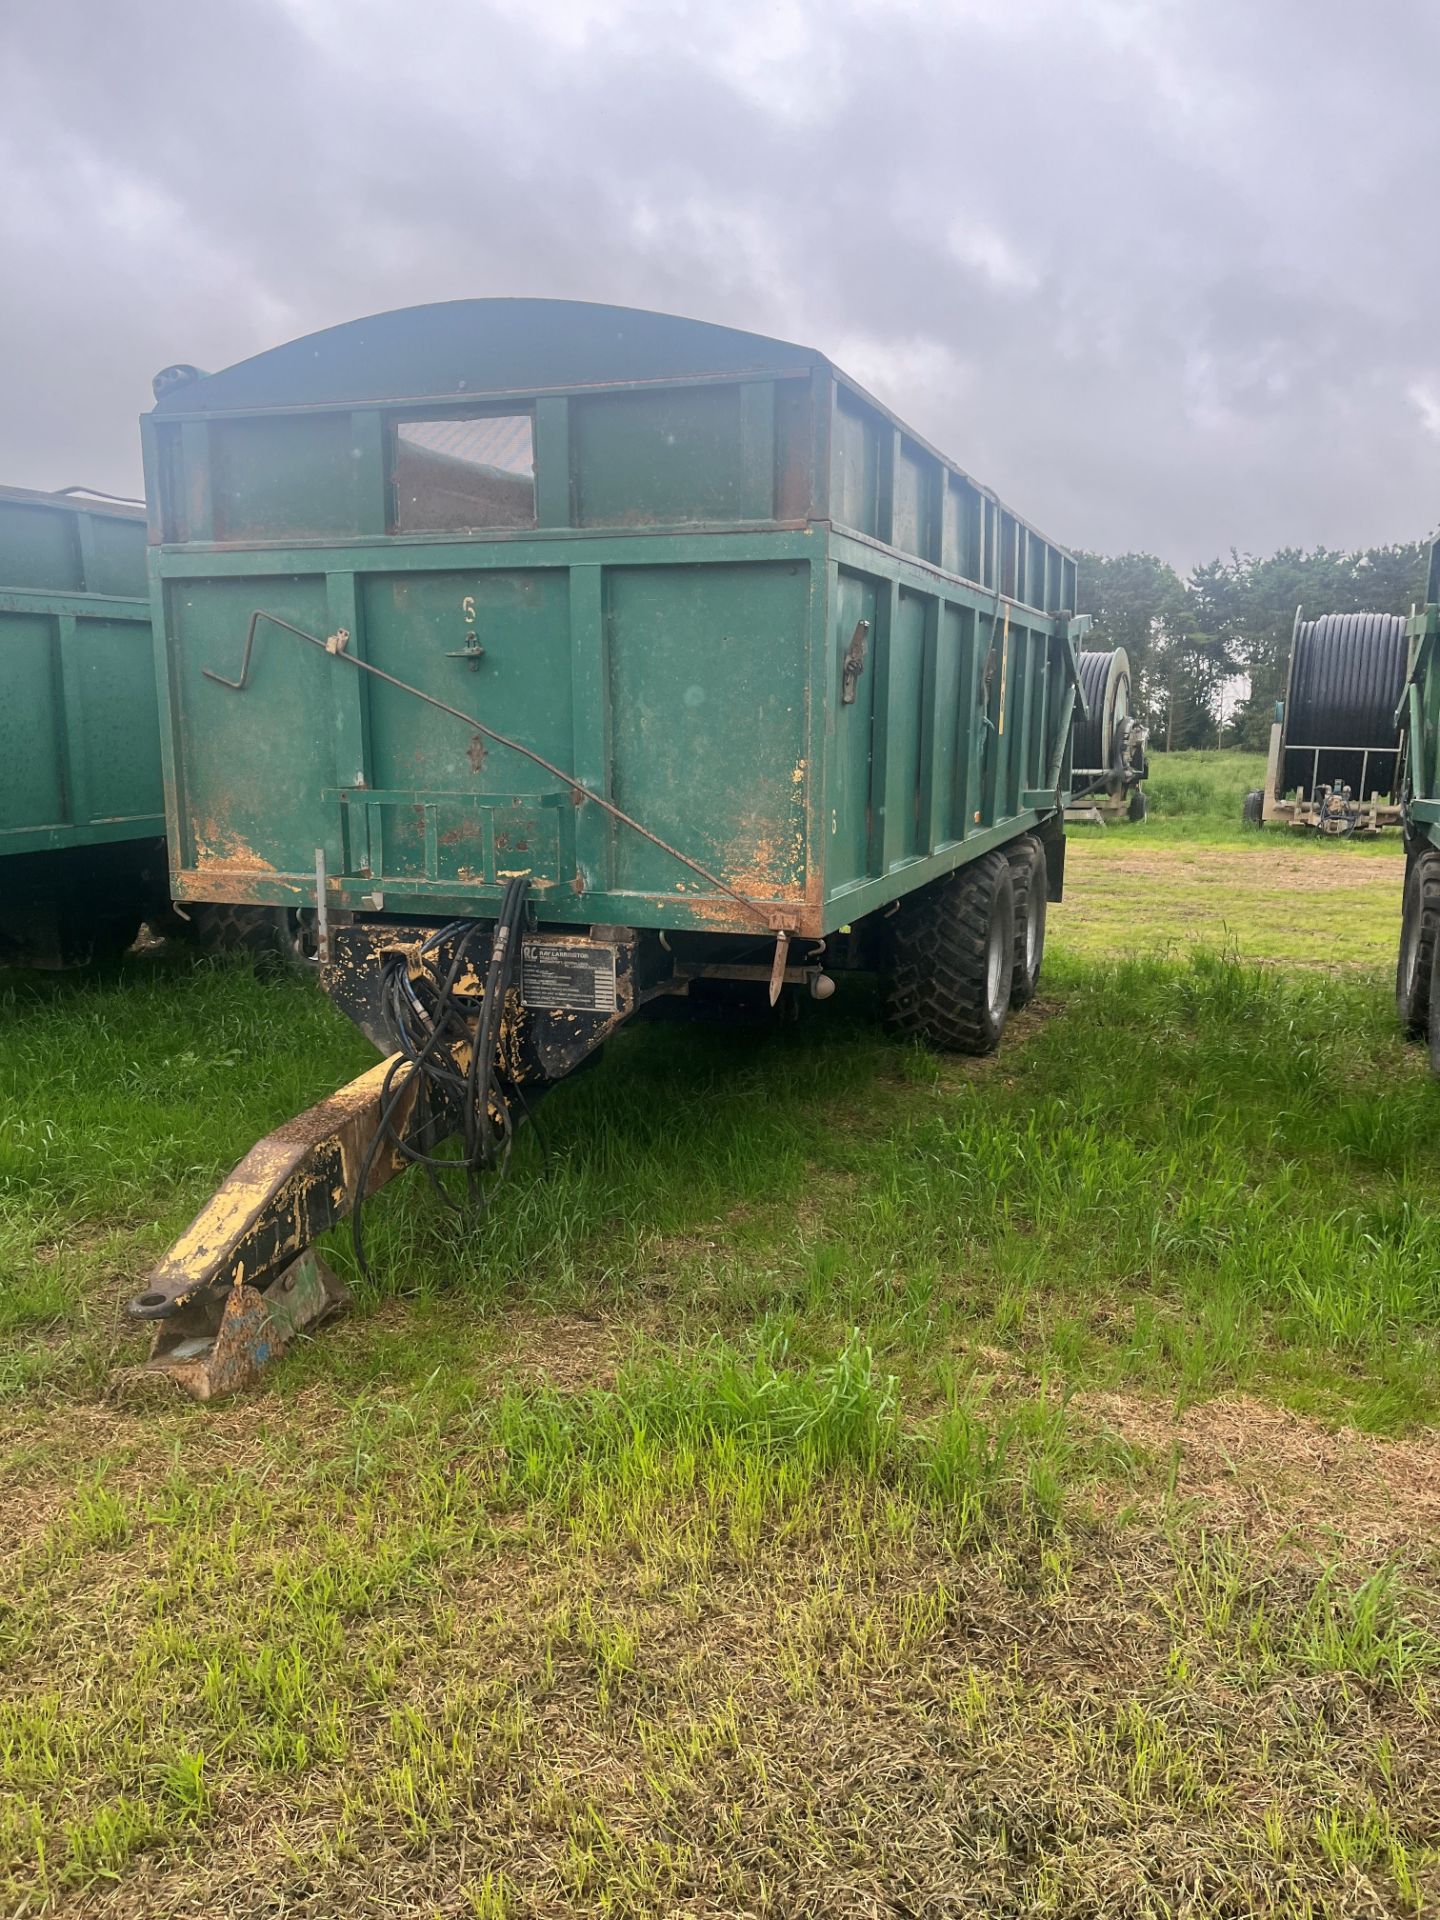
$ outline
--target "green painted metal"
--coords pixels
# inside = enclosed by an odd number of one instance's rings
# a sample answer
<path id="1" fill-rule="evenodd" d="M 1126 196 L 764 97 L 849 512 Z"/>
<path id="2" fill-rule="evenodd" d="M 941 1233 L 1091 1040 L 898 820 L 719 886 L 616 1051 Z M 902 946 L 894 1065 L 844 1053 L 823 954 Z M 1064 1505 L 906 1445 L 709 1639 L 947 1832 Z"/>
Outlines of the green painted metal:
<path id="1" fill-rule="evenodd" d="M 1409 619 L 1409 667 L 1405 696 L 1396 715 L 1401 727 L 1405 769 L 1404 814 L 1407 848 L 1412 857 L 1422 843 L 1440 847 L 1440 538 L 1436 540 L 1431 551 L 1427 605 Z"/>
<path id="2" fill-rule="evenodd" d="M 146 530 L 141 511 L 79 497 L 0 487 L 0 859 L 153 838 L 164 832 L 161 757 L 145 558 Z"/>
<path id="3" fill-rule="evenodd" d="M 540 915 L 555 922 L 824 934 L 1060 811 L 1074 701 L 1075 563 L 810 349 L 661 315 L 563 302 L 496 300 L 413 308 L 331 329 L 219 373 L 164 382 L 144 424 L 169 828 L 177 898 L 281 905 L 313 902 L 318 849 L 332 907 L 362 912 L 488 915 L 509 872 L 528 871 Z M 231 689 L 257 611 L 329 643 L 329 652 L 264 621 L 244 691 Z M 366 670 L 372 668 L 473 719 L 474 728 Z"/>

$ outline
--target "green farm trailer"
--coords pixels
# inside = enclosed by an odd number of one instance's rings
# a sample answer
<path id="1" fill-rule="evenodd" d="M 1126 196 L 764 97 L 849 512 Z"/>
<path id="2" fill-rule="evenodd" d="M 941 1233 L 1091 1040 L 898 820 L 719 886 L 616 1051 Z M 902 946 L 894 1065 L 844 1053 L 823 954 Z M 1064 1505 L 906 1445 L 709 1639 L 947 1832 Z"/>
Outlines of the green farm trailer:
<path id="1" fill-rule="evenodd" d="M 73 492 L 52 493 L 0 487 L 0 964 L 61 965 L 124 949 L 133 941 L 143 918 L 169 905 L 153 642 L 146 572 L 146 530 L 143 510 Z"/>
<path id="2" fill-rule="evenodd" d="M 1440 862 L 1440 537 L 1432 547 L 1425 606 L 1409 618 L 1407 668 L 1397 714 L 1403 749 L 1402 811 L 1406 866 L 1396 978 L 1397 1012 L 1408 1037 L 1428 1040 L 1431 1070 L 1440 1077 Z"/>
<path id="3" fill-rule="evenodd" d="M 894 1030 L 945 1048 L 989 1052 L 1039 975 L 1046 900 L 1060 898 L 1072 726 L 1080 696 L 1074 561 L 809 348 L 659 314 L 565 302 L 492 299 L 417 307 L 331 328 L 215 374 L 167 369 L 144 425 L 174 894 L 181 904 L 233 903 L 314 914 L 322 984 L 386 1055 L 376 1070 L 256 1148 L 130 1305 L 158 1325 L 156 1357 L 211 1393 L 325 1302 L 310 1244 L 387 1178 L 455 1134 L 469 1175 L 503 1164 L 519 1117 L 629 1018 L 686 1016 L 799 993 L 825 1000 L 855 968 L 881 973 Z"/>

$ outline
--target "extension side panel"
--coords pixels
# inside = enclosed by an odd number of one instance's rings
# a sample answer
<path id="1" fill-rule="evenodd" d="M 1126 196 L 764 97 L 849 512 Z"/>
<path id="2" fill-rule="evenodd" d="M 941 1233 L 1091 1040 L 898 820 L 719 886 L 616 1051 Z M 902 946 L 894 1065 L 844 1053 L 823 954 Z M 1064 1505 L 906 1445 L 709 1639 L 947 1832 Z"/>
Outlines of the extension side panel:
<path id="1" fill-rule="evenodd" d="M 263 883 L 277 876 L 313 873 L 320 832 L 339 825 L 322 819 L 320 793 L 334 784 L 339 712 L 335 668 L 324 654 L 268 633 L 257 641 L 259 698 L 236 696 L 206 676 L 206 668 L 229 676 L 237 672 L 247 626 L 256 606 L 311 632 L 329 634 L 325 575 L 312 573 L 258 581 L 244 578 L 169 585 L 166 592 L 170 710 L 178 741 L 170 847 L 187 880 L 176 898 L 242 901 L 270 900 Z M 275 892 L 278 902 L 298 897 L 293 879 Z"/>
<path id="2" fill-rule="evenodd" d="M 826 706 L 826 922 L 829 927 L 854 919 L 1056 815 L 1072 713 L 1070 652 L 1058 617 L 915 564 L 872 544 L 836 533 L 831 540 Z M 851 698 L 846 697 L 846 660 L 858 648 L 864 655 Z M 1045 558 L 1038 544 L 1021 554 L 1034 568 L 1033 588 L 1040 591 Z M 955 539 L 964 532 L 965 515 L 956 510 Z"/>
<path id="3" fill-rule="evenodd" d="M 757 900 L 804 903 L 807 874 L 806 633 L 810 570 L 794 562 L 612 568 L 606 578 L 606 643 L 613 799 L 663 839 L 686 850 L 740 893 Z M 707 892 L 706 884 L 657 846 L 622 828 L 610 831 L 615 890 L 650 897 Z"/>
<path id="4" fill-rule="evenodd" d="M 149 611 L 145 603 L 74 594 L 0 592 L 0 854 L 38 852 L 154 837 L 163 830 L 160 749 Z"/>

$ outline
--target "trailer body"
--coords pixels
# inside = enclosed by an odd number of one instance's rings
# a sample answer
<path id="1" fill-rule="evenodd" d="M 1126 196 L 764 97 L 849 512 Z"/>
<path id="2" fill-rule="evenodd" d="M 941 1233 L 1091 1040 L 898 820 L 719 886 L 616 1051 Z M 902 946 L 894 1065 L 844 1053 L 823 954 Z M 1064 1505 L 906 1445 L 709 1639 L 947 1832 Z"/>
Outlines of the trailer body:
<path id="1" fill-rule="evenodd" d="M 845 968 L 881 971 L 896 1033 L 986 1053 L 1038 979 L 1046 900 L 1061 893 L 1072 718 L 1083 707 L 1075 645 L 1075 563 L 810 349 L 662 315 L 552 301 L 483 300 L 411 309 L 335 328 L 209 377 L 181 367 L 159 376 L 145 434 L 168 819 L 177 900 L 314 913 L 323 985 L 391 1059 L 255 1148 L 130 1303 L 133 1316 L 160 1323 L 153 1362 L 198 1395 L 227 1389 L 334 1296 L 309 1249 L 400 1168 L 456 1133 L 468 1184 L 504 1165 L 518 1120 L 630 1017 L 725 1015 L 807 991 L 827 1000 Z"/>
<path id="2" fill-rule="evenodd" d="M 47 965 L 85 957 L 96 948 L 128 944 L 144 912 L 167 900 L 161 756 L 146 559 L 145 517 L 140 509 L 71 494 L 52 494 L 0 487 L 0 958 Z"/>
<path id="3" fill-rule="evenodd" d="M 1396 716 L 1403 748 L 1402 829 L 1406 860 L 1396 972 L 1396 1005 L 1402 1028 L 1411 1039 L 1428 1039 L 1431 1072 L 1440 1077 L 1440 540 L 1438 536 L 1431 553 L 1425 606 L 1413 613 L 1407 623 L 1408 645 L 1405 680 Z"/>
<path id="4" fill-rule="evenodd" d="M 1414 613 L 1407 622 L 1408 653 L 1404 692 L 1396 715 L 1403 741 L 1403 826 L 1408 865 L 1423 855 L 1440 852 L 1440 542 L 1438 538 L 1432 547 L 1426 605 Z"/>
<path id="5" fill-rule="evenodd" d="M 1059 811 L 1073 703 L 1075 562 L 887 413 L 817 352 L 667 316 L 561 302 L 486 299 L 411 309 L 331 329 L 215 375 L 166 385 L 145 425 L 163 688 L 166 790 L 177 899 L 315 905 L 317 856 L 329 909 L 365 916 L 493 914 L 508 872 L 529 870 L 534 908 L 547 923 L 825 935 L 1029 827 L 1054 831 L 1051 885 L 1060 885 Z M 362 661 L 548 761 L 547 768 L 355 664 Z M 653 839 L 578 798 L 568 780 L 640 823 Z M 251 670 L 243 694 L 233 683 L 257 615 Z M 331 645 L 309 648 L 278 622 Z"/>

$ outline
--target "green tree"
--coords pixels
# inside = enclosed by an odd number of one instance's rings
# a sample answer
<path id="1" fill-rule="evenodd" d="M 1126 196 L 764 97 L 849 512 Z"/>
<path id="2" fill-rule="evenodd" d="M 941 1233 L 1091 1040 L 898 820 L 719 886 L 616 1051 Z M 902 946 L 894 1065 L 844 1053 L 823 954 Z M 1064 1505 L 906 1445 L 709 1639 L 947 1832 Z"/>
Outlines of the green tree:
<path id="1" fill-rule="evenodd" d="M 1111 557 L 1082 552 L 1078 556 L 1078 612 L 1090 614 L 1093 624 L 1085 646 L 1091 650 L 1125 649 L 1132 671 L 1132 688 L 1137 709 L 1154 723 L 1154 664 L 1185 627 L 1189 613 L 1185 585 L 1172 567 L 1152 554 L 1132 553 Z"/>
<path id="2" fill-rule="evenodd" d="M 1236 551 L 1197 568 L 1186 581 L 1155 555 L 1132 553 L 1112 557 L 1079 554 L 1079 610 L 1093 616 L 1088 647 L 1124 647 L 1131 662 L 1137 710 L 1146 718 L 1157 746 L 1178 747 L 1214 744 L 1226 685 L 1243 673 L 1250 681 L 1249 692 L 1225 728 L 1226 743 L 1261 748 L 1267 744 L 1274 702 L 1283 692 L 1297 607 L 1307 616 L 1365 611 L 1403 613 L 1424 597 L 1429 547 L 1421 543 L 1398 543 L 1361 551 L 1286 548 L 1264 558 Z"/>
<path id="3" fill-rule="evenodd" d="M 1188 584 L 1201 622 L 1222 637 L 1238 668 L 1250 678 L 1250 693 L 1235 714 L 1229 733 L 1231 743 L 1260 749 L 1267 745 L 1274 703 L 1283 694 L 1297 609 L 1308 619 L 1325 613 L 1405 613 L 1424 593 L 1427 548 L 1418 542 L 1357 551 L 1284 549 L 1264 558 L 1236 553 L 1195 570 Z"/>

